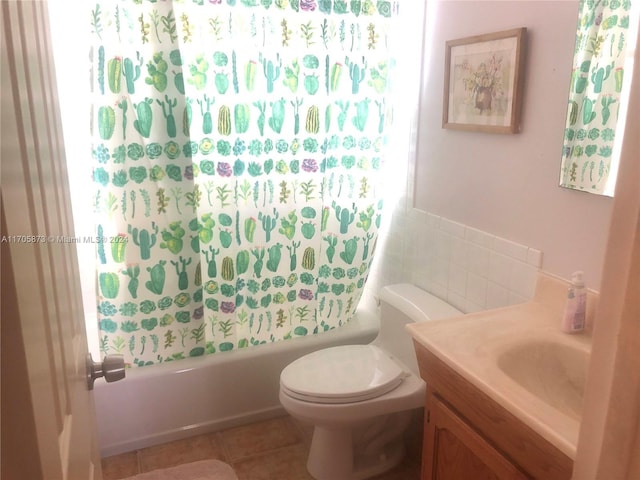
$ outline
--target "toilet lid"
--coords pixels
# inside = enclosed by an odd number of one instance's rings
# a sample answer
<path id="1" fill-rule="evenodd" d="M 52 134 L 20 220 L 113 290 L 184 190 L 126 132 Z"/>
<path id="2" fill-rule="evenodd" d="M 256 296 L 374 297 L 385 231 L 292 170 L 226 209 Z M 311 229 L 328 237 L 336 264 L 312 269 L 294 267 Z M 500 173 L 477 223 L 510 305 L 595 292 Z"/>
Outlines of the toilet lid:
<path id="1" fill-rule="evenodd" d="M 326 403 L 347 403 L 375 398 L 396 388 L 402 381 L 404 373 L 402 369 L 390 356 L 374 345 L 349 345 L 328 348 L 311 353 L 296 360 L 287 366 L 281 373 L 281 387 L 292 397 L 311 402 Z"/>

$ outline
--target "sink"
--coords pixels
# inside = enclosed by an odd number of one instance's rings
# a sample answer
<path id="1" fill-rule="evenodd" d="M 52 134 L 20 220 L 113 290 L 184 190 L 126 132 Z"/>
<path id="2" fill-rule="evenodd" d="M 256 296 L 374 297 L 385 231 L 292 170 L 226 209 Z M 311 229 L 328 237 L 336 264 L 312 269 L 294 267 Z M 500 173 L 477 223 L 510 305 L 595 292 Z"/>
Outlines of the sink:
<path id="1" fill-rule="evenodd" d="M 497 357 L 497 365 L 499 369 L 515 382 L 542 401 L 574 419 L 579 421 L 581 417 L 581 412 L 589 359 L 589 354 L 588 350 L 577 345 L 563 343 L 547 339 L 531 339 L 505 348 Z"/>
<path id="2" fill-rule="evenodd" d="M 567 334 L 561 332 L 559 326 L 566 293 L 566 283 L 540 275 L 534 300 L 520 304 L 472 313 L 456 318 L 410 324 L 406 326 L 417 345 L 422 347 L 503 408 L 570 458 L 575 458 L 581 421 L 583 400 L 591 350 L 591 337 L 586 334 Z"/>

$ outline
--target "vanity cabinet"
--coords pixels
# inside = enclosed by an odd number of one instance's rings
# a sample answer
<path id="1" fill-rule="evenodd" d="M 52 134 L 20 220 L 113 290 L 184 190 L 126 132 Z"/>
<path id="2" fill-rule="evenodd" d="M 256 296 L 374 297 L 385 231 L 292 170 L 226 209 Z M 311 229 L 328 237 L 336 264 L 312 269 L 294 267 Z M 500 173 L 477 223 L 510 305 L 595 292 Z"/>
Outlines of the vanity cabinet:
<path id="1" fill-rule="evenodd" d="M 419 343 L 414 341 L 421 376 L 427 384 L 427 390 L 422 461 L 422 480 L 458 480 L 463 479 L 486 480 L 519 480 L 530 479 L 553 480 L 567 480 L 571 478 L 573 461 L 563 453 L 472 384 Z"/>
<path id="2" fill-rule="evenodd" d="M 423 457 L 425 467 L 422 474 L 422 479 L 439 480 L 456 480 L 463 479 L 486 480 L 523 480 L 531 478 L 523 473 L 494 447 L 442 401 L 436 394 L 432 394 L 429 404 L 429 420 L 426 426 L 427 430 L 424 441 L 425 449 Z"/>

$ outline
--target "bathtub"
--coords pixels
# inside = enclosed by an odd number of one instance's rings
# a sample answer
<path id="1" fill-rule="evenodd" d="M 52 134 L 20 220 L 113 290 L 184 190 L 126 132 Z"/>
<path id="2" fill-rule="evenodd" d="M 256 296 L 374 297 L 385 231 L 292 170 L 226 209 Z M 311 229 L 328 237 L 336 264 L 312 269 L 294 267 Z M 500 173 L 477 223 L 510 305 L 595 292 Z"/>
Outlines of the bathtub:
<path id="1" fill-rule="evenodd" d="M 128 370 L 125 379 L 108 385 L 101 379 L 95 383 L 94 394 L 101 457 L 118 454 L 199 434 L 211 432 L 277 416 L 285 413 L 278 400 L 280 372 L 285 366 L 298 357 L 319 349 L 337 345 L 370 343 L 378 333 L 379 319 L 376 308 L 360 306 L 352 320 L 345 326 L 320 334 L 229 352 Z"/>

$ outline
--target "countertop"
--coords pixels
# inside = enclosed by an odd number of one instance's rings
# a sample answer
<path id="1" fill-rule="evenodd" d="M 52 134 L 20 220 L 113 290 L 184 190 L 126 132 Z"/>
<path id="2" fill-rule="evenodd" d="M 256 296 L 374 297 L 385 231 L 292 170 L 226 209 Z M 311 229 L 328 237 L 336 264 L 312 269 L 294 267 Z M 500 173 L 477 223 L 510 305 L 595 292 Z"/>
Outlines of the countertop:
<path id="1" fill-rule="evenodd" d="M 550 302 L 547 288 L 554 290 L 553 280 L 550 285 L 546 279 L 541 280 L 535 299 L 526 303 L 490 310 L 483 311 L 449 319 L 410 324 L 406 327 L 414 339 L 458 373 L 572 459 L 575 458 L 580 422 L 580 416 L 568 414 L 556 408 L 516 382 L 499 367 L 497 359 L 500 354 L 523 343 L 540 341 L 563 345 L 584 353 L 587 364 L 591 346 L 591 338 L 586 334 L 565 334 L 559 328 L 561 315 L 557 308 L 557 294 Z M 558 287 L 565 291 L 565 285 L 560 282 Z"/>

